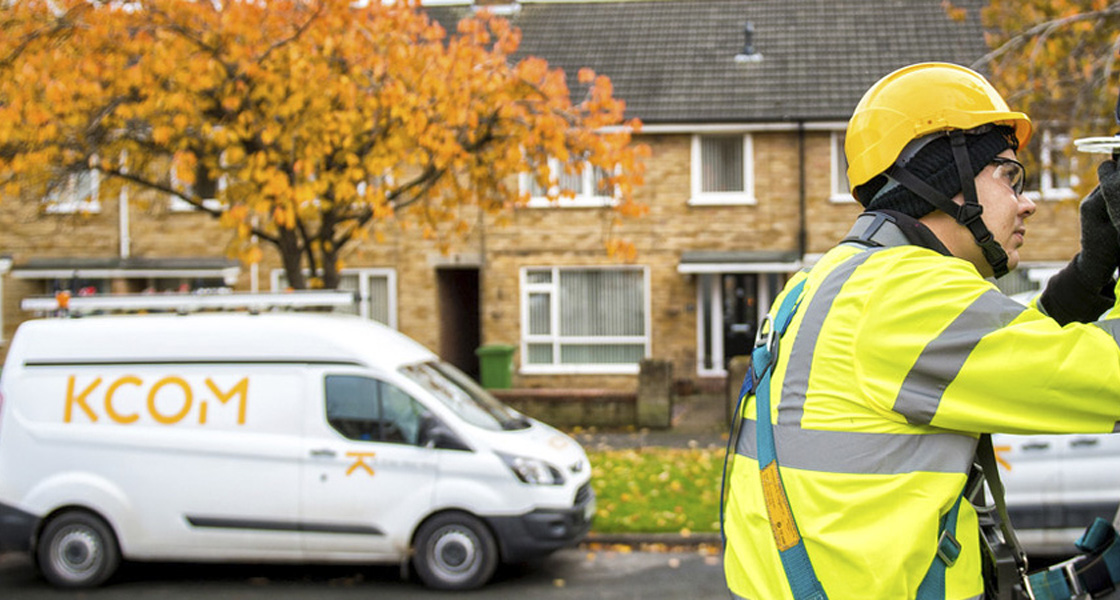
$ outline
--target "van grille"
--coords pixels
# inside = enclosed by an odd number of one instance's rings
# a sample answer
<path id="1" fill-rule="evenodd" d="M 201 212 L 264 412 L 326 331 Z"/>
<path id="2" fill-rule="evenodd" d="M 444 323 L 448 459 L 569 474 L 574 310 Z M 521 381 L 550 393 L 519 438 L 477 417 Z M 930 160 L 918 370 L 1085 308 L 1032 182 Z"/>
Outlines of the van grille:
<path id="1" fill-rule="evenodd" d="M 589 482 L 580 487 L 577 491 L 575 496 L 574 505 L 579 506 L 583 505 L 591 499 L 593 493 Z"/>

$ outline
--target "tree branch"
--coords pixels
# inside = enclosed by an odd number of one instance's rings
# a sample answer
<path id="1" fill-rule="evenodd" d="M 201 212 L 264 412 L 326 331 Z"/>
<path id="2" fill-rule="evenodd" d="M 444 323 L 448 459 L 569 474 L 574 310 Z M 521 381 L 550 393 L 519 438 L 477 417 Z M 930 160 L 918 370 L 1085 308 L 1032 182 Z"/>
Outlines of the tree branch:
<path id="1" fill-rule="evenodd" d="M 1035 36 L 1039 36 L 1043 39 L 1056 29 L 1078 21 L 1091 20 L 1120 14 L 1120 4 L 1103 10 L 1076 14 L 1068 17 L 1043 22 L 1033 26 L 1025 31 L 1010 38 L 998 47 L 982 56 L 971 63 L 970 67 L 978 69 L 983 65 L 992 62 L 1018 47 L 1025 45 Z"/>

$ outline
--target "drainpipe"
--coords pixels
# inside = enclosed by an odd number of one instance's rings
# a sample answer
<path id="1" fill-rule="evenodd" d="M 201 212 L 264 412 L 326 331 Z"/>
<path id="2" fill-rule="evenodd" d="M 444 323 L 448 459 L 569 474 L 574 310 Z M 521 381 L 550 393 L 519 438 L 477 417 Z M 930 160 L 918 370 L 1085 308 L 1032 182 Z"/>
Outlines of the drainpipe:
<path id="1" fill-rule="evenodd" d="M 121 186 L 119 194 L 119 252 L 121 260 L 130 258 L 130 248 L 131 244 L 130 233 L 130 224 L 129 201 L 128 184 L 126 183 Z M 122 173 L 127 173 L 127 152 L 122 150 L 121 159 L 121 169 Z"/>
<path id="2" fill-rule="evenodd" d="M 250 292 L 255 293 L 259 293 L 259 261 L 250 264 Z M 259 244 L 258 236 L 254 233 L 251 237 L 251 245 L 255 247 Z M 257 217 L 254 215 L 252 218 L 252 227 L 255 229 L 258 225 Z"/>
<path id="3" fill-rule="evenodd" d="M 799 186 L 798 239 L 799 260 L 804 261 L 807 251 L 807 209 L 806 160 L 805 125 L 804 121 L 798 121 Z"/>

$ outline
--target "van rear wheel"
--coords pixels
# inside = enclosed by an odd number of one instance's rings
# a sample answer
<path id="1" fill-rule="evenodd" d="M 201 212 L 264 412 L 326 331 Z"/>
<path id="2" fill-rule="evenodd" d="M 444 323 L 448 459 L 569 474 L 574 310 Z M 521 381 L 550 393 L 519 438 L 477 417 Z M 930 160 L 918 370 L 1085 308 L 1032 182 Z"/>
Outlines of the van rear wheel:
<path id="1" fill-rule="evenodd" d="M 120 562 L 119 545 L 109 526 L 100 518 L 87 512 L 74 510 L 62 513 L 50 520 L 40 535 L 37 551 L 38 566 L 44 577 L 53 585 L 68 588 L 85 588 L 98 586 L 109 578 L 116 570 Z"/>
<path id="2" fill-rule="evenodd" d="M 436 516 L 423 524 L 417 532 L 414 563 L 417 573 L 424 584 L 430 588 L 448 590 L 466 590 L 480 587 L 491 578 L 499 562 L 499 553 L 495 539 L 487 527 L 477 518 L 464 513 L 445 513 Z"/>

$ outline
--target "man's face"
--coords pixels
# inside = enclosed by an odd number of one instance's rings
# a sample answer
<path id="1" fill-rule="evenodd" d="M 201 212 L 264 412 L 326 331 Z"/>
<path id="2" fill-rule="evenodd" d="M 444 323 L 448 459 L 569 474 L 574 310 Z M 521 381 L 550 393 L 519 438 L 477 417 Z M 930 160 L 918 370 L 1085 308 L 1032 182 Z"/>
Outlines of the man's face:
<path id="1" fill-rule="evenodd" d="M 1023 245 L 1026 231 L 1025 222 L 1036 210 L 1035 204 L 1023 194 L 1017 193 L 1013 186 L 1015 182 L 1014 178 L 1019 167 L 1015 164 L 994 162 L 987 165 L 975 178 L 979 204 L 983 207 L 982 220 L 995 239 L 1008 255 L 1008 270 L 1015 269 L 1019 263 L 1018 249 Z M 989 277 L 993 275 L 991 267 L 984 258 L 979 245 L 972 244 L 972 256 L 965 257 L 979 267 L 982 275 Z M 1014 152 L 1009 149 L 999 153 L 998 158 L 1015 159 Z M 1019 178 L 1025 174 L 1019 173 Z"/>

